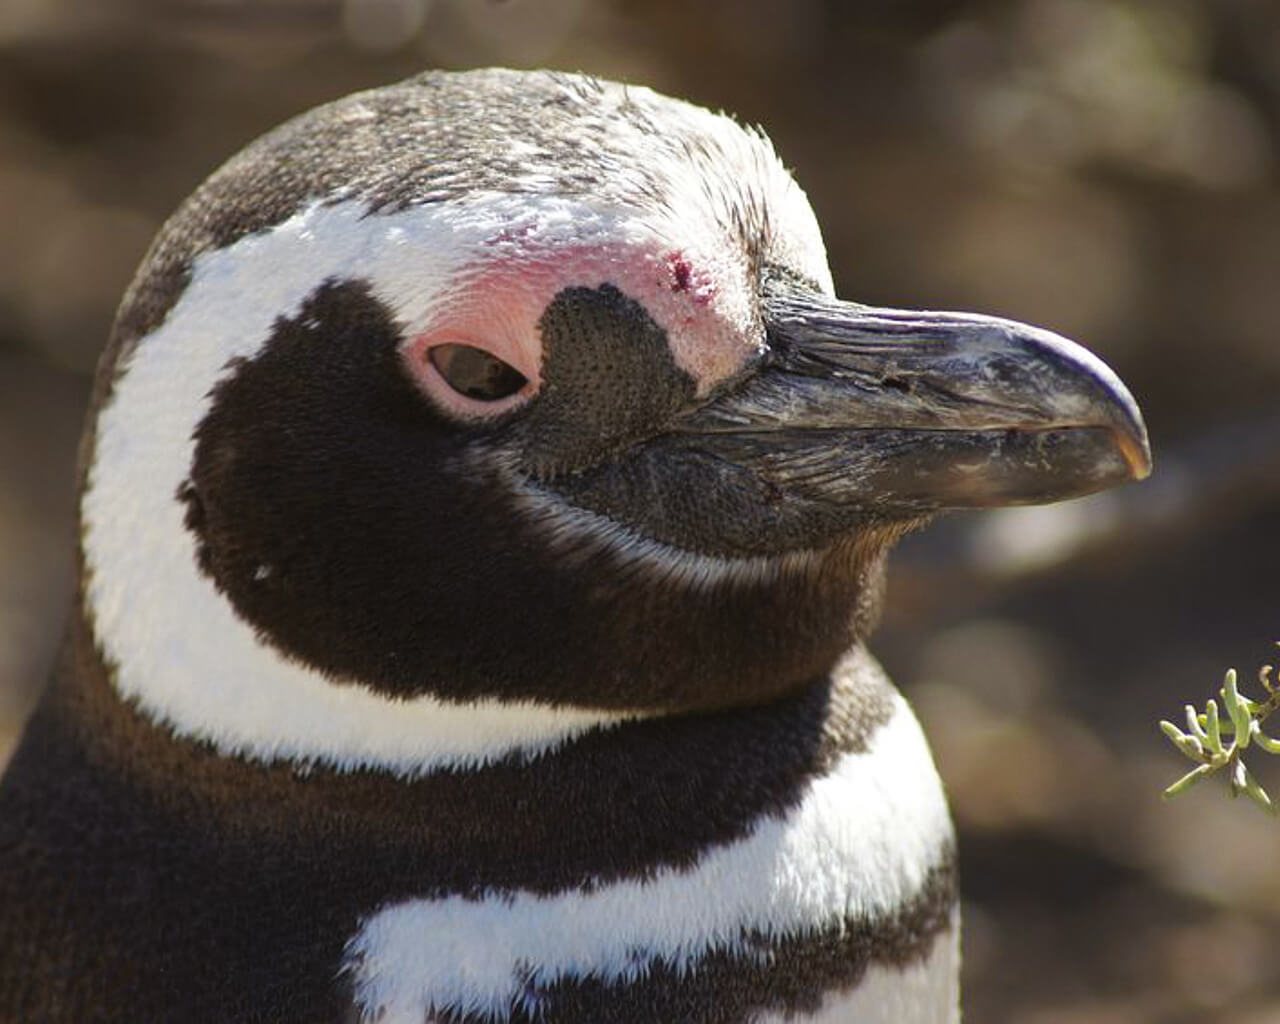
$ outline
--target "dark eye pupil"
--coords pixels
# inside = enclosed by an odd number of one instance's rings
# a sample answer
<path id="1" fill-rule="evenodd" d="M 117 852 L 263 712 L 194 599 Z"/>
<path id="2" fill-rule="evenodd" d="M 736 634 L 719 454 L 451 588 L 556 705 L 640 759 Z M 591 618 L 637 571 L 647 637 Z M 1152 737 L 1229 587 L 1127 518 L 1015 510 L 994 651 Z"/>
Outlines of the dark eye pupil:
<path id="1" fill-rule="evenodd" d="M 483 350 L 475 347 L 457 344 L 445 344 L 430 348 L 428 358 L 448 384 L 461 395 L 480 401 L 495 401 L 517 393 L 528 380 L 514 368 Z"/>

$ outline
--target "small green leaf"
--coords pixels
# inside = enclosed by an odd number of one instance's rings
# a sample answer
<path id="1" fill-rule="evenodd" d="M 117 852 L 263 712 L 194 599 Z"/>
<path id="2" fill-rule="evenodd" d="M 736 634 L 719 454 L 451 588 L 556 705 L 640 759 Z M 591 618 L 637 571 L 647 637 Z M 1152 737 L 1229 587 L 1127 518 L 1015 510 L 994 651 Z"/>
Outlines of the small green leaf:
<path id="1" fill-rule="evenodd" d="M 1170 722 L 1163 720 L 1160 724 L 1162 730 L 1181 752 L 1191 760 L 1199 762 L 1204 760 L 1204 753 L 1202 745 L 1196 737 L 1185 734 Z"/>
<path id="2" fill-rule="evenodd" d="M 1280 741 L 1262 732 L 1260 723 L 1255 719 L 1251 725 L 1252 740 L 1259 747 L 1266 752 L 1272 754 L 1280 754 Z"/>
<path id="3" fill-rule="evenodd" d="M 1207 738 L 1207 734 L 1193 705 L 1187 704 L 1184 709 L 1188 727 L 1188 732 L 1194 737 L 1203 743 Z"/>
<path id="4" fill-rule="evenodd" d="M 1221 693 L 1225 708 L 1231 720 L 1238 748 L 1243 749 L 1248 746 L 1249 734 L 1250 709 L 1245 705 L 1237 688 L 1237 677 L 1234 668 L 1226 672 Z"/>
<path id="5" fill-rule="evenodd" d="M 1206 703 L 1206 726 L 1207 740 L 1206 745 L 1212 753 L 1219 755 L 1223 753 L 1223 747 L 1217 702 L 1210 698 Z"/>
<path id="6" fill-rule="evenodd" d="M 1277 813 L 1276 807 L 1242 761 L 1237 762 L 1241 770 L 1241 777 L 1245 794 L 1263 809 L 1274 815 Z"/>
<path id="7" fill-rule="evenodd" d="M 1177 797 L 1216 770 L 1212 765 L 1202 764 L 1179 779 L 1163 791 L 1162 798 L 1168 800 Z"/>
<path id="8" fill-rule="evenodd" d="M 1238 796 L 1240 792 L 1247 788 L 1248 773 L 1243 761 L 1236 757 L 1231 766 L 1231 791 L 1233 797 Z"/>

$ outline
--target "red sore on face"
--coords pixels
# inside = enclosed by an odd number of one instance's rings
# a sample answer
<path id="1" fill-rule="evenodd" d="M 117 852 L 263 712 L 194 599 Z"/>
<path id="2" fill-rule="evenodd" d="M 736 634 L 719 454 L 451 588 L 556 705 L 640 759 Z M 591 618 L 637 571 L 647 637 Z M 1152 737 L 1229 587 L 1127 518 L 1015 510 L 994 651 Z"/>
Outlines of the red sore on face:
<path id="1" fill-rule="evenodd" d="M 711 303 L 716 294 L 715 284 L 710 275 L 696 273 L 693 262 L 682 252 L 676 251 L 667 255 L 665 260 L 671 279 L 670 290 L 674 293 L 684 293 L 689 295 L 696 304 L 704 306 Z"/>
<path id="2" fill-rule="evenodd" d="M 668 265 L 671 269 L 673 280 L 672 291 L 688 291 L 692 281 L 692 267 L 686 258 L 681 253 L 674 253 L 668 257 Z"/>

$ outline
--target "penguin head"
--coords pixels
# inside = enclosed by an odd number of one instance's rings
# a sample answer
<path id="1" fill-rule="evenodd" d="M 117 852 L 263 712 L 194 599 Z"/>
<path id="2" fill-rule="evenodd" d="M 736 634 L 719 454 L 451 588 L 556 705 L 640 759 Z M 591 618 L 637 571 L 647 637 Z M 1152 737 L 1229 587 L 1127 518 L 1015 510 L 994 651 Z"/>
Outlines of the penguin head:
<path id="1" fill-rule="evenodd" d="M 1117 377 L 1080 347 L 1045 331 L 989 317 L 876 309 L 835 299 L 818 227 L 808 203 L 763 136 L 722 116 L 643 90 L 566 75 L 490 71 L 426 75 L 317 109 L 263 137 L 213 175 L 163 228 L 125 299 L 101 372 L 81 509 L 87 616 L 119 690 L 166 723 L 260 754 L 275 741 L 250 739 L 251 721 L 294 700 L 339 716 L 354 693 L 393 710 L 418 701 L 627 714 L 708 709 L 765 700 L 820 677 L 872 624 L 884 554 L 894 539 L 943 508 L 1058 500 L 1146 474 L 1150 455 L 1138 409 Z"/>

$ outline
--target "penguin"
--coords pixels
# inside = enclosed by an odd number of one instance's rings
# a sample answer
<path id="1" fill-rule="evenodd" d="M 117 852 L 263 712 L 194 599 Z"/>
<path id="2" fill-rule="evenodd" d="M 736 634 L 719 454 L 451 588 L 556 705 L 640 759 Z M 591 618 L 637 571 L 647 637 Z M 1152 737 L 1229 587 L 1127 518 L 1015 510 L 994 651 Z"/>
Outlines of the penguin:
<path id="1" fill-rule="evenodd" d="M 815 215 L 762 132 L 675 98 L 573 74 L 495 70 L 422 75 L 322 106 L 268 133 L 216 171 L 163 227 L 124 297 L 96 378 L 80 464 L 78 592 L 61 657 L 0 788 L 0 1018 L 48 1021 L 649 1022 L 943 1022 L 959 1018 L 956 843 L 942 787 L 913 713 L 868 651 L 891 544 L 944 509 L 1056 501 L 1146 476 L 1151 454 L 1138 406 L 1114 372 L 1083 348 L 1050 332 L 996 317 L 877 308 L 836 299 Z"/>

